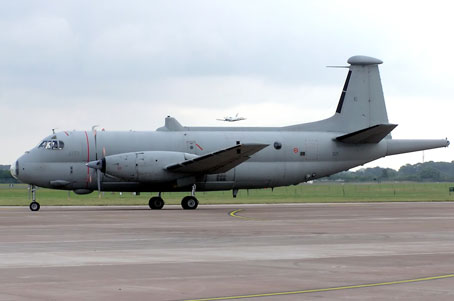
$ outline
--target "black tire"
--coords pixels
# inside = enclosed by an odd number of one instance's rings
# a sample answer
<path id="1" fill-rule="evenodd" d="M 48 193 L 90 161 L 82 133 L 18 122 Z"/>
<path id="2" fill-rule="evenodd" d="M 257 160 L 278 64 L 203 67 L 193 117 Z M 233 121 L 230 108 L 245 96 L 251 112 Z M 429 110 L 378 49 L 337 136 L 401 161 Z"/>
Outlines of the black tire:
<path id="1" fill-rule="evenodd" d="M 30 210 L 33 211 L 39 211 L 40 208 L 40 204 L 39 203 L 34 201 L 35 202 L 31 202 L 29 206 Z"/>
<path id="2" fill-rule="evenodd" d="M 162 209 L 164 205 L 164 200 L 160 197 L 151 197 L 149 201 L 149 205 L 150 209 Z"/>
<path id="3" fill-rule="evenodd" d="M 193 210 L 197 208 L 199 203 L 197 199 L 193 196 L 187 196 L 183 198 L 181 202 L 181 205 L 183 209 Z"/>

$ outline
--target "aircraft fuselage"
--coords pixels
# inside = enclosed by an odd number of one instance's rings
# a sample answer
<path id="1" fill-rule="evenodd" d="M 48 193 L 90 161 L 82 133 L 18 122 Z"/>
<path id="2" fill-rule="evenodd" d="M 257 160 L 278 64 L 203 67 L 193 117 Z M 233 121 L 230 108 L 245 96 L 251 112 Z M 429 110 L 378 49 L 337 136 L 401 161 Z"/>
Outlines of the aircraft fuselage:
<path id="1" fill-rule="evenodd" d="M 247 161 L 225 173 L 200 176 L 196 178 L 197 190 L 220 190 L 275 187 L 296 184 L 322 177 L 386 156 L 387 144 L 386 140 L 376 144 L 349 145 L 335 141 L 336 133 L 311 132 L 255 131 L 248 132 L 230 131 L 136 132 L 118 132 L 98 131 L 95 136 L 93 132 L 74 131 L 72 132 L 62 132 L 46 137 L 43 141 L 62 141 L 64 146 L 60 149 L 56 148 L 35 147 L 17 160 L 18 169 L 17 174 L 21 181 L 43 187 L 72 190 L 84 189 L 93 190 L 97 188 L 96 171 L 87 167 L 86 164 L 99 158 L 119 154 L 163 151 L 193 154 L 199 156 L 238 144 L 247 143 L 256 143 L 269 144 L 266 148 L 255 154 Z M 161 191 L 190 190 L 190 186 L 179 186 L 172 182 L 167 183 L 158 179 L 147 183 L 142 183 L 132 179 L 127 181 L 102 175 L 102 189 L 110 191 Z"/>

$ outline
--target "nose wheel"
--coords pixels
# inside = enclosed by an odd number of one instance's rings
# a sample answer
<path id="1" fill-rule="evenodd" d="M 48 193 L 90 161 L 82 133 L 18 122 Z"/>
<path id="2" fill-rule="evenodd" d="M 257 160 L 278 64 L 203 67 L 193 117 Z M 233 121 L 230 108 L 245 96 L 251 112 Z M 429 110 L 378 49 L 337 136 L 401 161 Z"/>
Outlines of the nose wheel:
<path id="1" fill-rule="evenodd" d="M 40 205 L 37 201 L 36 203 L 36 193 L 37 187 L 35 185 L 31 185 L 29 188 L 31 192 L 32 196 L 32 201 L 29 206 L 30 210 L 33 211 L 38 211 L 40 209 Z"/>
<path id="2" fill-rule="evenodd" d="M 38 202 L 34 201 L 30 203 L 29 207 L 31 211 L 38 211 L 40 208 L 40 204 Z"/>

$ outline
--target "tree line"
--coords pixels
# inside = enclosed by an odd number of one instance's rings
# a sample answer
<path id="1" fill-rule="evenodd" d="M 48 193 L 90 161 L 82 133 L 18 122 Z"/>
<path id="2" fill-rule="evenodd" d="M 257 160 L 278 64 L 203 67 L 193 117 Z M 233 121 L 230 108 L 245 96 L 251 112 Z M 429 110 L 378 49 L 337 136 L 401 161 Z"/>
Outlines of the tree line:
<path id="1" fill-rule="evenodd" d="M 17 183 L 18 181 L 11 176 L 9 169 L 10 169 L 10 165 L 0 165 L 0 183 Z"/>
<path id="2" fill-rule="evenodd" d="M 454 161 L 450 162 L 435 162 L 432 161 L 428 162 L 413 164 L 407 164 L 396 170 L 389 168 L 373 167 L 375 168 L 366 168 L 355 171 L 349 171 L 341 172 L 324 179 L 333 180 L 333 181 L 338 180 L 349 182 L 360 182 L 383 181 L 405 181 L 428 182 L 454 182 Z"/>

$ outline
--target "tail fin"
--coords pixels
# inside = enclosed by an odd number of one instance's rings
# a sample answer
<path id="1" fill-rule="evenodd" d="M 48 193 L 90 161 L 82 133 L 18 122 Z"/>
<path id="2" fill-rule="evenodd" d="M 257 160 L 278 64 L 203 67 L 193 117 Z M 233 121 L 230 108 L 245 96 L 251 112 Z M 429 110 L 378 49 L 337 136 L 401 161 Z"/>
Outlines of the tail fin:
<path id="1" fill-rule="evenodd" d="M 292 126 L 286 127 L 286 129 L 293 130 L 323 131 L 340 132 L 348 133 L 357 131 L 381 124 L 389 124 L 388 119 L 381 82 L 378 66 L 382 61 L 375 58 L 364 56 L 353 56 L 347 61 L 350 65 L 346 80 L 344 85 L 336 111 L 334 116 L 324 120 Z"/>
<path id="2" fill-rule="evenodd" d="M 388 119 L 378 66 L 382 61 L 374 58 L 363 56 L 354 56 L 347 61 L 350 65 L 349 70 L 339 102 L 335 114 L 339 128 L 346 132 L 355 131 L 373 126 L 379 124 L 388 124 Z"/>

